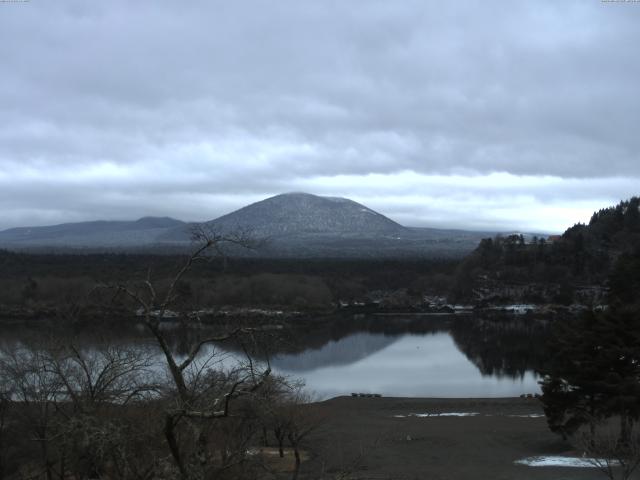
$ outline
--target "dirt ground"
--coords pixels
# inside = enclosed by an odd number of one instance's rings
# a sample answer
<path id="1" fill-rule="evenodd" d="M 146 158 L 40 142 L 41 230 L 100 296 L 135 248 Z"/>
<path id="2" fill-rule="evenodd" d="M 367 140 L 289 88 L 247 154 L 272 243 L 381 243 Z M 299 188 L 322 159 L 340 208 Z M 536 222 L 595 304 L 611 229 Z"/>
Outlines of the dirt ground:
<path id="1" fill-rule="evenodd" d="M 571 446 L 549 431 L 538 400 L 514 398 L 500 399 L 433 399 L 337 397 L 314 405 L 320 420 L 317 428 L 306 441 L 314 457 L 302 465 L 303 478 L 347 479 L 441 480 L 480 480 L 605 479 L 605 475 L 593 468 L 530 467 L 515 464 L 514 461 L 530 457 L 550 455 L 578 455 Z M 477 413 L 472 416 L 435 416 L 447 413 Z M 409 415 L 427 413 L 433 416 L 421 417 Z"/>

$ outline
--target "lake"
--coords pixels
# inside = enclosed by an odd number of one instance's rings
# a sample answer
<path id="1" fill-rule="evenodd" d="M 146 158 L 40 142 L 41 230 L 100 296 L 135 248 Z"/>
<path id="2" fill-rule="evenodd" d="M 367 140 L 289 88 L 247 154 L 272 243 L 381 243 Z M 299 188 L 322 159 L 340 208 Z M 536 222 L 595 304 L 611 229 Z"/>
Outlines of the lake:
<path id="1" fill-rule="evenodd" d="M 297 354 L 279 355 L 272 359 L 272 364 L 278 373 L 303 379 L 308 389 L 318 397 L 324 399 L 353 392 L 378 393 L 386 396 L 433 397 L 504 397 L 539 392 L 538 376 L 530 370 L 516 376 L 495 373 L 485 374 L 460 351 L 450 333 L 389 335 L 364 332 L 353 334 L 339 340 L 330 342 L 319 349 L 309 349 Z"/>
<path id="2" fill-rule="evenodd" d="M 545 347 L 548 336 L 548 321 L 514 316 L 487 319 L 469 316 L 431 317 L 423 318 L 359 316 L 338 318 L 287 331 L 287 340 L 273 343 L 269 357 L 275 373 L 302 380 L 312 395 L 318 400 L 354 393 L 374 393 L 386 396 L 426 397 L 506 397 L 539 392 L 538 373 L 546 355 Z M 74 343 L 89 351 L 105 341 L 137 348 L 154 349 L 155 345 L 141 324 L 134 328 L 130 325 L 102 329 L 93 328 L 70 332 L 55 332 L 59 337 L 72 338 Z M 24 344 L 27 338 L 31 341 L 47 334 L 45 329 L 13 326 L 0 328 L 1 344 Z M 198 336 L 197 328 L 180 327 L 167 330 L 172 347 L 178 354 L 188 351 Z M 242 356 L 239 346 L 222 343 L 213 348 L 226 358 L 225 365 Z M 213 349 L 207 348 L 202 353 L 202 359 Z M 163 365 L 163 359 L 158 351 L 158 364 Z"/>

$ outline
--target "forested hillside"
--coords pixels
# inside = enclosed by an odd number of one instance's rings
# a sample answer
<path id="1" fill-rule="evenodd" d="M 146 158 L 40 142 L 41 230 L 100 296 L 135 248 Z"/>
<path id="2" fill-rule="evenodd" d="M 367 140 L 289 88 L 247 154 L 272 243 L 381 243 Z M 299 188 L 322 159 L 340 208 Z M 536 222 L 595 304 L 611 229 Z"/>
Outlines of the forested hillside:
<path id="1" fill-rule="evenodd" d="M 615 206 L 596 211 L 588 224 L 579 223 L 568 229 L 560 237 L 536 238 L 528 241 L 521 235 L 514 235 L 483 239 L 478 247 L 459 267 L 456 295 L 460 297 L 491 295 L 490 290 L 501 292 L 497 295 L 507 296 L 517 290 L 518 300 L 533 301 L 555 301 L 559 303 L 571 303 L 577 294 L 590 289 L 592 293 L 605 284 L 610 274 L 624 284 L 627 276 L 638 269 L 631 267 L 640 254 L 640 197 L 634 197 Z"/>

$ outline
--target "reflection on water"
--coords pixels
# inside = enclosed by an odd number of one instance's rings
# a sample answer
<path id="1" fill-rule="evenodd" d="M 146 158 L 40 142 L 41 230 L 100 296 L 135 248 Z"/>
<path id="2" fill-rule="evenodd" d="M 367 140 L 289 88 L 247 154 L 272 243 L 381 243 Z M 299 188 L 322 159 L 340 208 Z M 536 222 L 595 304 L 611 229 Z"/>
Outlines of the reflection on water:
<path id="1" fill-rule="evenodd" d="M 363 361 L 397 341 L 397 337 L 363 332 L 349 335 L 337 341 L 330 341 L 318 349 L 310 348 L 296 354 L 278 354 L 270 360 L 276 369 L 294 374 L 298 371 L 301 375 L 323 367 L 339 367 Z"/>
<path id="2" fill-rule="evenodd" d="M 544 362 L 547 333 L 547 322 L 526 318 L 511 317 L 498 319 L 467 318 L 351 318 L 341 318 L 296 330 L 280 343 L 271 345 L 271 363 L 275 372 L 304 380 L 308 388 L 321 399 L 358 392 L 377 393 L 387 396 L 461 397 L 491 397 L 512 396 L 539 391 L 536 372 Z M 93 329 L 65 333 L 87 349 L 105 339 L 121 344 L 143 348 L 155 348 L 143 327 L 101 330 Z M 175 352 L 186 352 L 198 338 L 199 332 L 191 327 L 167 330 Z M 13 326 L 0 330 L 0 342 L 6 344 L 22 342 L 28 337 L 42 337 L 42 330 Z M 223 344 L 215 348 L 233 356 L 240 355 L 233 345 Z"/>
<path id="3" fill-rule="evenodd" d="M 313 350 L 291 355 L 280 355 L 271 360 L 275 370 L 281 373 L 304 378 L 308 388 L 322 398 L 358 392 L 380 393 L 386 396 L 441 397 L 491 397 L 512 396 L 539 391 L 537 377 L 531 370 L 514 378 L 509 376 L 485 375 L 458 349 L 450 333 L 406 334 L 396 336 L 386 336 L 381 334 L 361 333 L 330 342 L 319 350 Z M 357 354 L 352 361 L 340 361 L 352 356 L 354 345 Z M 366 347 L 373 347 L 367 354 L 363 354 Z"/>
<path id="4" fill-rule="evenodd" d="M 515 317 L 492 319 L 475 318 L 471 321 L 453 323 L 450 330 L 457 346 L 480 371 L 483 375 L 515 377 L 522 376 L 528 371 L 540 369 L 546 357 L 546 341 L 549 334 L 548 322 L 539 320 L 533 321 L 529 318 Z"/>

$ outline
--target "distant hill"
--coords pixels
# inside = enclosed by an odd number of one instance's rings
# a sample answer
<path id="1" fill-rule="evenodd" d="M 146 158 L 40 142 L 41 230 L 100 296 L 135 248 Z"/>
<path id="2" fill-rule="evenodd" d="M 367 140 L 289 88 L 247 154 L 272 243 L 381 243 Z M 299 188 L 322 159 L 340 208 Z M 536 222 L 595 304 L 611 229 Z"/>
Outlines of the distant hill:
<path id="1" fill-rule="evenodd" d="M 161 235 L 174 228 L 186 225 L 184 222 L 167 217 L 144 217 L 134 221 L 95 221 L 63 224 L 51 226 L 35 227 L 22 227 L 5 230 L 0 232 L 0 245 L 25 248 L 38 246 L 71 247 L 122 246 L 133 246 L 156 243 Z"/>
<path id="2" fill-rule="evenodd" d="M 267 240 L 259 250 L 250 252 L 235 250 L 232 254 L 274 257 L 405 257 L 409 256 L 432 257 L 459 257 L 473 250 L 487 233 L 405 227 L 366 206 L 345 198 L 326 197 L 303 193 L 287 193 L 268 198 L 202 224 L 206 228 L 214 232 L 223 233 L 246 231 L 256 238 Z M 173 252 L 191 248 L 191 230 L 196 225 L 169 218 L 146 217 L 134 222 L 99 221 L 68 224 L 46 227 L 32 227 L 16 228 L 0 232 L 0 247 L 18 249 L 70 248 L 96 251 L 109 250 Z"/>

